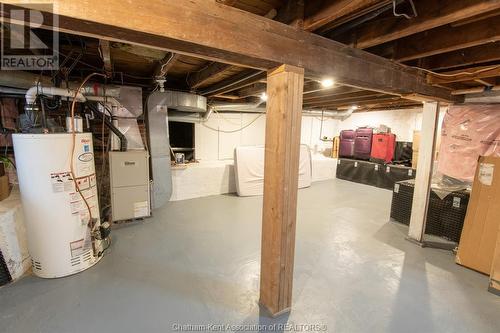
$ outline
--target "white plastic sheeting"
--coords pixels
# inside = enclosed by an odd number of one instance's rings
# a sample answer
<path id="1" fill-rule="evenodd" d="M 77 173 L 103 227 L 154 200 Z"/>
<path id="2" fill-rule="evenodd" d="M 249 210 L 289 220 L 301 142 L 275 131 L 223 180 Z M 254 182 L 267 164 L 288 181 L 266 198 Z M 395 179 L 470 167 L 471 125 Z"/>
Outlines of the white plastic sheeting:
<path id="1" fill-rule="evenodd" d="M 173 193 L 172 191 L 171 201 L 176 201 L 209 196 L 236 192 L 233 161 L 231 160 L 226 160 L 222 161 L 211 161 L 192 164 L 182 168 L 173 168 L 172 173 Z M 338 160 L 320 156 L 313 155 L 312 164 L 312 181 L 322 181 L 335 178 L 335 172 Z"/>
<path id="2" fill-rule="evenodd" d="M 19 188 L 15 185 L 9 197 L 0 202 L 0 249 L 4 258 L 10 273 L 13 280 L 20 278 L 31 266 L 30 257 L 28 251 L 26 232 L 24 222 L 24 217 L 19 192 Z"/>
<path id="3" fill-rule="evenodd" d="M 264 186 L 264 160 L 265 150 L 264 146 L 251 146 L 247 147 L 237 147 L 235 150 L 235 175 L 237 192 L 239 196 L 249 196 L 262 195 Z M 312 180 L 312 174 L 311 155 L 308 146 L 304 145 L 300 145 L 300 150 L 299 171 L 298 188 L 310 187 Z"/>
<path id="4" fill-rule="evenodd" d="M 173 189 L 170 201 L 176 201 L 221 194 L 236 192 L 233 162 L 232 160 L 226 160 L 224 161 L 216 161 L 193 163 L 187 166 L 178 168 L 176 167 L 172 168 L 172 185 Z"/>

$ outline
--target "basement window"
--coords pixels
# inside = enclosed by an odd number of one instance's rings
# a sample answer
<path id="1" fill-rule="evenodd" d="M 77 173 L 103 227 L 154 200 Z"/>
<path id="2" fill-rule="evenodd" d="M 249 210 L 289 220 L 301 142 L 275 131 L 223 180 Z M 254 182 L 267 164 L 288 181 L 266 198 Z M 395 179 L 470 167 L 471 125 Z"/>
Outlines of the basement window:
<path id="1" fill-rule="evenodd" d="M 186 162 L 193 161 L 195 157 L 194 152 L 195 149 L 194 144 L 194 123 L 187 123 L 183 122 L 169 121 L 169 131 L 170 145 L 174 154 L 177 153 L 184 153 Z M 171 156 L 171 160 L 175 157 Z"/>

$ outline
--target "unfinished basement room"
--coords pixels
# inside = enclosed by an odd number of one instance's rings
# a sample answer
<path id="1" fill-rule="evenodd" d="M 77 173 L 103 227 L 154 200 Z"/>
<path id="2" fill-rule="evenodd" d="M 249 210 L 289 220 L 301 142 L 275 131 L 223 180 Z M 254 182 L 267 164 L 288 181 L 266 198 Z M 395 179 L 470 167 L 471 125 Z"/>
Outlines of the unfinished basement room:
<path id="1" fill-rule="evenodd" d="M 329 332 L 500 333 L 500 0 L 0 0 L 0 333 L 275 332 Z"/>

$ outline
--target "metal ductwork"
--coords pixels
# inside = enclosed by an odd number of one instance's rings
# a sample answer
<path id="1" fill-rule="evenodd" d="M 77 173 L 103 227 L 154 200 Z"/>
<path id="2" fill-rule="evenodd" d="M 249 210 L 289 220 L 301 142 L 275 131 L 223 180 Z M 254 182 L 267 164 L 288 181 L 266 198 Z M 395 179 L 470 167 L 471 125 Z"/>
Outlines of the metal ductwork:
<path id="1" fill-rule="evenodd" d="M 190 93 L 175 91 L 164 91 L 164 105 L 171 109 L 184 112 L 192 112 L 203 113 L 207 112 L 207 99 L 203 96 Z"/>
<path id="2" fill-rule="evenodd" d="M 167 92 L 156 91 L 150 94 L 147 100 L 147 118 L 148 120 L 149 148 L 151 163 L 151 168 L 153 180 L 152 201 L 152 207 L 155 209 L 159 208 L 168 202 L 172 193 L 172 186 L 170 150 L 168 120 L 168 104 L 172 95 Z"/>

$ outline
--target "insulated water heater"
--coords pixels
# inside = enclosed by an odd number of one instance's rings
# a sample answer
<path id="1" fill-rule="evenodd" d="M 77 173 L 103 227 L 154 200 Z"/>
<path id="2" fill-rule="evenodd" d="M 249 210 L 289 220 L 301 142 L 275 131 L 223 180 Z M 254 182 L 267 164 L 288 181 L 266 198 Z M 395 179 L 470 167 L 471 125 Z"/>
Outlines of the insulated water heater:
<path id="1" fill-rule="evenodd" d="M 13 140 L 17 170 L 27 232 L 29 250 L 32 260 L 34 274 L 44 278 L 54 278 L 70 275 L 84 270 L 92 266 L 100 260 L 102 251 L 101 241 L 93 238 L 91 230 L 99 229 L 99 209 L 93 150 L 91 133 L 75 133 L 73 160 L 73 175 L 70 166 L 73 144 L 72 133 L 58 133 L 56 134 L 13 134 Z M 94 219 L 96 225 L 89 225 L 89 213 Z M 79 193 L 76 189 L 75 181 L 78 185 Z"/>

